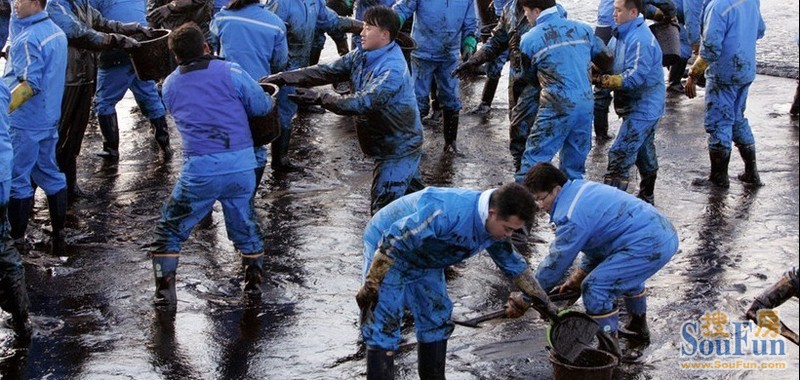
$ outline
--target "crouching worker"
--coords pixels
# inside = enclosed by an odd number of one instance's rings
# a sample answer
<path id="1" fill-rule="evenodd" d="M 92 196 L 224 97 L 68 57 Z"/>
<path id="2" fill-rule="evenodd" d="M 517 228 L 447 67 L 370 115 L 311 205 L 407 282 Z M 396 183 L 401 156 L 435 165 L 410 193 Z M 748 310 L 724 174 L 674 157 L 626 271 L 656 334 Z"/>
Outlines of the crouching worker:
<path id="1" fill-rule="evenodd" d="M 392 379 L 394 355 L 399 346 L 402 320 L 405 308 L 413 313 L 418 344 L 418 371 L 421 379 L 444 379 L 445 362 L 447 341 L 454 328 L 451 320 L 452 304 L 447 294 L 444 269 L 486 250 L 499 268 L 532 302 L 535 309 L 546 319 L 555 319 L 558 310 L 549 300 L 523 258 L 515 252 L 506 238 L 533 218 L 535 211 L 534 198 L 522 185 L 508 184 L 500 188 L 482 192 L 473 190 L 430 187 L 392 202 L 372 217 L 364 232 L 364 284 L 355 296 L 361 311 L 361 328 L 363 340 L 367 347 L 367 379 Z"/>
<path id="2" fill-rule="evenodd" d="M 172 193 L 163 208 L 161 218 L 156 227 L 152 256 L 156 284 L 155 305 L 172 305 L 176 304 L 175 277 L 181 243 L 187 239 L 192 229 L 211 209 L 217 199 L 222 205 L 228 237 L 242 256 L 245 280 L 244 290 L 248 295 L 259 296 L 263 273 L 263 249 L 262 232 L 257 222 L 252 200 L 255 184 L 255 172 L 256 164 L 248 117 L 266 115 L 273 107 L 271 100 L 254 80 L 237 64 L 218 59 L 211 55 L 202 31 L 192 22 L 173 30 L 167 43 L 180 66 L 166 78 L 163 87 L 164 102 L 175 119 L 182 141 L 184 160 L 182 170 Z"/>
<path id="3" fill-rule="evenodd" d="M 368 8 L 363 17 L 365 25 L 361 33 L 361 49 L 355 49 L 331 63 L 272 75 L 261 81 L 280 85 L 295 85 L 303 87 L 350 81 L 355 92 L 351 95 L 341 97 L 298 88 L 290 98 L 296 102 L 304 104 L 317 104 L 333 112 L 343 115 L 362 115 L 355 125 L 362 152 L 375 159 L 374 176 L 371 191 L 371 210 L 373 214 L 397 198 L 422 188 L 419 171 L 423 133 L 413 85 L 402 51 L 395 41 L 400 25 L 397 15 L 388 7 L 376 6 Z"/>
<path id="4" fill-rule="evenodd" d="M 579 289 L 587 312 L 599 323 L 601 330 L 599 334 L 600 348 L 621 357 L 617 336 L 619 312 L 615 303 L 618 297 L 623 296 L 630 321 L 618 333 L 628 340 L 628 351 L 623 359 L 636 360 L 649 342 L 650 338 L 646 320 L 646 298 L 645 281 L 666 265 L 678 249 L 678 236 L 670 221 L 653 206 L 638 198 L 610 186 L 583 180 L 569 180 L 563 172 L 549 163 L 538 163 L 526 174 L 525 185 L 534 195 L 539 207 L 550 215 L 550 221 L 556 225 L 555 240 L 551 243 L 549 252 L 537 269 L 536 278 L 545 290 L 559 293 Z M 584 255 L 576 269 L 562 284 L 558 284 L 572 264 L 580 251 Z"/>

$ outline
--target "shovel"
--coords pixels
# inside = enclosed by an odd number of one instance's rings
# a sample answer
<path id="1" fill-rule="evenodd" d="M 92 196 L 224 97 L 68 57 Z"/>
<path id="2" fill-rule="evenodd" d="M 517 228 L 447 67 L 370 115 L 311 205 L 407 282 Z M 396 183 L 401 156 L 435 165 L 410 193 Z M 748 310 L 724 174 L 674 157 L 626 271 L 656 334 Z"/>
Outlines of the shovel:
<path id="1" fill-rule="evenodd" d="M 499 309 L 477 317 L 467 320 L 454 320 L 453 323 L 467 327 L 476 328 L 480 328 L 480 323 L 493 319 L 504 318 L 506 314 L 505 309 Z M 574 292 L 566 292 L 550 295 L 549 298 L 551 302 L 557 302 L 567 300 L 571 300 L 580 296 Z"/>
<path id="2" fill-rule="evenodd" d="M 797 345 L 800 345 L 800 338 L 797 333 L 794 332 L 789 328 L 781 321 L 778 322 L 781 324 L 781 330 L 779 334 L 784 337 L 784 338 Z M 758 323 L 758 321 L 754 320 L 752 320 L 753 322 Z"/>

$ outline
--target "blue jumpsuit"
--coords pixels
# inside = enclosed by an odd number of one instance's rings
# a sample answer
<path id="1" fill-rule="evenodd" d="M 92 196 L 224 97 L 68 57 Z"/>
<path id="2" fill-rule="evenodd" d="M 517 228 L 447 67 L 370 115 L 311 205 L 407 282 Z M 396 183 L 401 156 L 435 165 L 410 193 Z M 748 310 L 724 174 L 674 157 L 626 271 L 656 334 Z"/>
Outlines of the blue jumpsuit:
<path id="1" fill-rule="evenodd" d="M 150 120 L 157 119 L 165 115 L 165 109 L 156 87 L 155 81 L 142 81 L 137 78 L 128 54 L 120 49 L 101 52 L 98 59 L 97 84 L 97 91 L 95 95 L 95 110 L 97 115 L 110 115 L 116 113 L 115 106 L 121 100 L 128 89 L 132 91 L 137 104 L 146 118 Z M 105 18 L 122 22 L 136 22 L 144 25 L 148 24 L 145 17 L 146 0 L 90 0 L 90 4 Z"/>
<path id="2" fill-rule="evenodd" d="M 537 163 L 550 161 L 560 149 L 560 166 L 570 179 L 582 178 L 585 169 L 585 160 L 591 146 L 593 100 L 589 75 L 591 60 L 601 54 L 608 54 L 606 47 L 599 38 L 595 37 L 590 26 L 583 23 L 565 19 L 555 6 L 541 12 L 536 26 L 522 37 L 521 52 L 530 62 L 530 67 L 525 74 L 526 80 L 538 80 L 541 85 L 540 105 L 534 126 L 528 138 L 519 169 L 516 174 L 516 180 L 521 183 L 530 168 Z"/>
<path id="3" fill-rule="evenodd" d="M 706 132 L 709 133 L 708 144 L 709 150 L 730 151 L 732 141 L 738 146 L 754 145 L 755 141 L 748 121 L 744 115 L 749 87 L 755 78 L 756 70 L 756 41 L 764 36 L 765 25 L 760 12 L 760 0 L 737 1 L 733 0 L 711 0 L 705 9 L 703 36 L 699 55 L 710 64 L 705 74 L 707 82 L 705 101 L 706 108 L 704 121 Z"/>
<path id="4" fill-rule="evenodd" d="M 354 94 L 336 98 L 335 107 L 325 106 L 336 113 L 346 115 L 362 115 L 356 119 L 356 131 L 362 151 L 376 160 L 371 191 L 371 209 L 374 213 L 396 199 L 421 187 L 419 169 L 422 151 L 423 133 L 410 73 L 400 48 L 394 41 L 382 48 L 369 51 L 358 49 L 352 51 L 331 63 L 314 66 L 293 73 L 291 82 L 301 86 L 314 86 L 350 79 Z"/>
<path id="5" fill-rule="evenodd" d="M 339 16 L 327 6 L 324 0 L 266 0 L 266 7 L 287 24 L 287 39 L 289 54 L 287 70 L 292 70 L 308 66 L 314 35 L 316 30 L 327 32 L 338 32 L 342 29 L 347 19 Z M 281 129 L 281 136 L 272 144 L 273 156 L 285 161 L 289 145 L 291 130 L 291 121 L 297 111 L 297 104 L 289 99 L 287 95 L 294 94 L 295 90 L 294 86 L 283 86 L 280 91 L 278 101 Z"/>
<path id="6" fill-rule="evenodd" d="M 378 292 L 378 302 L 374 311 L 374 318 L 368 318 L 361 326 L 363 341 L 368 347 L 394 351 L 398 349 L 400 338 L 400 329 L 404 309 L 410 309 L 414 316 L 417 341 L 421 343 L 431 343 L 448 339 L 453 330 L 451 318 L 452 304 L 447 294 L 444 272 L 445 268 L 463 261 L 485 250 L 507 278 L 514 278 L 529 267 L 522 257 L 517 254 L 506 240 L 494 240 L 486 230 L 485 223 L 488 207 L 490 190 L 484 193 L 473 190 L 430 187 L 416 193 L 405 196 L 383 208 L 369 222 L 364 233 L 364 262 L 363 273 L 365 277 L 377 248 L 395 260 L 382 282 Z"/>
<path id="7" fill-rule="evenodd" d="M 421 115 L 427 115 L 430 109 L 429 98 L 433 81 L 436 81 L 438 99 L 443 109 L 457 111 L 461 109 L 458 88 L 458 79 L 450 74 L 459 65 L 462 43 L 465 38 L 470 37 L 477 39 L 474 0 L 427 1 L 415 0 L 398 0 L 393 7 L 403 22 L 413 15 L 414 19 L 411 36 L 417 42 L 417 48 L 411 54 L 411 63 L 417 101 Z"/>
<path id="8" fill-rule="evenodd" d="M 543 259 L 536 271 L 536 278 L 545 291 L 549 291 L 560 283 L 579 253 L 584 252 L 579 267 L 589 274 L 581 285 L 582 297 L 587 313 L 594 315 L 606 314 L 615 310 L 615 300 L 622 295 L 632 296 L 644 293 L 645 281 L 662 268 L 677 251 L 679 242 L 677 233 L 668 218 L 651 205 L 615 188 L 584 180 L 569 180 L 555 197 L 550 220 L 556 227 L 554 240 L 550 246 L 548 255 Z M 616 323 L 609 328 L 616 331 Z M 642 309 L 636 314 L 643 314 Z"/>
<path id="9" fill-rule="evenodd" d="M 67 39 L 63 31 L 50 19 L 47 10 L 22 19 L 12 16 L 10 37 L 11 45 L 9 53 L 10 57 L 3 80 L 12 89 L 22 81 L 27 81 L 35 95 L 10 114 L 10 133 L 14 150 L 13 177 L 11 187 L 11 197 L 18 199 L 32 198 L 34 194 L 31 179 L 49 195 L 54 195 L 66 187 L 65 177 L 56 163 L 56 147 L 67 63 Z"/>
<path id="10" fill-rule="evenodd" d="M 163 272 L 175 272 L 181 243 L 187 239 L 192 229 L 211 209 L 217 199 L 222 205 L 228 237 L 242 256 L 246 265 L 262 266 L 264 249 L 262 232 L 258 224 L 252 201 L 255 184 L 253 143 L 247 117 L 266 115 L 274 105 L 256 82 L 237 64 L 205 56 L 180 65 L 165 81 L 163 87 L 164 101 L 174 118 L 182 139 L 184 160 L 181 172 L 172 194 L 165 204 L 155 232 L 156 239 L 151 251 L 161 254 L 154 257 L 155 264 L 160 264 Z"/>
<path id="11" fill-rule="evenodd" d="M 665 88 L 662 65 L 662 51 L 657 41 L 645 22 L 642 16 L 616 27 L 616 37 L 612 38 L 608 47 L 614 51 L 614 62 L 612 73 L 622 75 L 622 88 L 614 90 L 615 109 L 623 121 L 618 136 L 609 151 L 608 166 L 606 173 L 606 181 L 610 178 L 619 182 L 621 190 L 626 190 L 630 169 L 635 163 L 643 177 L 656 172 L 658 168 L 654 140 L 656 124 L 665 111 Z"/>
<path id="12" fill-rule="evenodd" d="M 212 43 L 219 48 L 219 56 L 227 60 L 238 63 L 252 78 L 261 78 L 280 71 L 284 70 L 288 62 L 288 47 L 286 37 L 286 28 L 282 20 L 259 4 L 251 4 L 237 10 L 231 10 L 224 8 L 215 15 L 210 24 L 210 30 Z M 267 159 L 267 150 L 265 146 L 255 147 L 257 164 L 259 168 L 265 168 Z"/>

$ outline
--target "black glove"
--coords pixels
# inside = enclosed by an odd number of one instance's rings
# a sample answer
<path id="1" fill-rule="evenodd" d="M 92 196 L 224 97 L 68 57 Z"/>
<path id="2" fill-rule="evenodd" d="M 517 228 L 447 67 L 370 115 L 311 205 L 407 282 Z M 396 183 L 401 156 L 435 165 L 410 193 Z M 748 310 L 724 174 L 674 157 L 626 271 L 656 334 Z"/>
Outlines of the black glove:
<path id="1" fill-rule="evenodd" d="M 121 34 L 111 33 L 106 35 L 106 40 L 104 41 L 109 48 L 116 48 L 127 49 L 136 48 L 142 45 L 136 40 L 132 38 L 123 35 Z"/>
<path id="2" fill-rule="evenodd" d="M 258 83 L 269 83 L 274 84 L 280 87 L 286 86 L 286 82 L 284 78 L 281 73 L 277 73 L 279 74 L 274 74 L 260 78 Z"/>
<path id="3" fill-rule="evenodd" d="M 296 88 L 295 93 L 288 95 L 289 99 L 300 105 L 321 105 L 323 102 L 323 96 L 312 90 L 301 88 Z"/>
<path id="4" fill-rule="evenodd" d="M 477 65 L 470 59 L 458 65 L 457 67 L 451 74 L 452 77 L 457 77 L 461 79 L 465 79 L 463 78 L 469 75 L 468 74 L 474 70 Z"/>
<path id="5" fill-rule="evenodd" d="M 143 34 L 147 37 L 152 37 L 153 33 L 153 28 L 148 26 L 133 22 L 129 23 L 120 23 L 116 29 L 116 33 L 122 34 L 128 36 L 139 33 Z"/>
<path id="6" fill-rule="evenodd" d="M 174 9 L 173 1 L 164 5 L 154 9 L 147 14 L 147 20 L 151 22 L 154 25 L 161 25 L 172 13 Z"/>

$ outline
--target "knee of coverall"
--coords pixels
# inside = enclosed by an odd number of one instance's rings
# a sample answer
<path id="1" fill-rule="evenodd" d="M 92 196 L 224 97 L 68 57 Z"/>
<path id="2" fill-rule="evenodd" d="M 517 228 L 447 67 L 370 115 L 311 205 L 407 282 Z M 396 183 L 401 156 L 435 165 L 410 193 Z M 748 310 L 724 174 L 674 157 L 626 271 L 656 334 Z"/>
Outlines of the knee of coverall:
<path id="1" fill-rule="evenodd" d="M 746 108 L 746 103 L 749 91 L 749 84 L 738 87 L 737 90 L 736 99 L 734 105 L 734 123 L 732 131 L 732 140 L 738 146 L 744 146 L 754 144 L 755 140 L 748 120 L 744 115 Z"/>
<path id="2" fill-rule="evenodd" d="M 563 123 L 562 117 L 555 115 L 551 112 L 542 112 L 541 109 L 527 139 L 525 149 L 522 156 L 520 168 L 515 175 L 516 183 L 523 183 L 528 170 L 539 162 L 549 162 L 562 147 L 568 135 L 570 126 Z"/>
<path id="3" fill-rule="evenodd" d="M 412 56 L 411 59 L 412 75 L 412 79 L 414 83 L 415 94 L 420 115 L 427 115 L 430 109 L 429 96 L 434 78 L 433 74 L 435 61 L 433 62 L 422 60 Z"/>
<path id="4" fill-rule="evenodd" d="M 115 107 L 117 103 L 121 100 L 133 81 L 133 77 L 129 74 L 129 70 L 132 68 L 131 64 L 102 68 L 98 68 L 97 73 L 97 88 L 95 96 L 95 110 L 98 115 L 109 115 L 116 112 Z"/>
<path id="5" fill-rule="evenodd" d="M 278 110 L 282 135 L 283 133 L 290 133 L 292 126 L 292 119 L 296 113 L 298 108 L 296 103 L 290 100 L 288 96 L 295 93 L 295 86 L 283 86 L 278 93 Z"/>
<path id="6" fill-rule="evenodd" d="M 643 120 L 639 120 L 629 117 L 625 117 L 620 128 L 618 136 L 609 150 L 608 157 L 608 162 L 607 175 L 613 176 L 617 178 L 628 179 L 631 169 L 637 161 L 640 151 L 645 145 L 647 138 L 651 136 L 655 126 L 655 122 Z"/>
<path id="7" fill-rule="evenodd" d="M 133 77 L 133 78 L 130 88 L 134 96 L 134 98 L 145 117 L 149 120 L 157 119 L 165 116 L 166 112 L 165 107 L 159 94 L 154 81 L 142 81 L 136 78 L 132 66 L 130 66 L 130 73 Z"/>
<path id="8" fill-rule="evenodd" d="M 612 95 L 611 90 L 599 87 L 595 87 L 593 94 L 594 96 L 594 111 L 597 112 L 608 113 L 612 100 Z"/>
<path id="9" fill-rule="evenodd" d="M 655 129 L 658 121 L 653 121 L 654 125 L 650 132 L 646 136 L 637 154 L 636 165 L 642 175 L 653 173 L 658 171 L 659 168 L 658 163 L 656 149 L 654 141 Z"/>
<path id="10" fill-rule="evenodd" d="M 419 167 L 421 159 L 421 153 L 417 153 L 400 158 L 392 159 L 376 159 L 373 174 L 373 180 L 371 192 L 371 210 L 373 214 L 393 201 L 405 195 L 412 181 L 420 176 Z"/>
<path id="11" fill-rule="evenodd" d="M 568 127 L 567 135 L 560 149 L 560 166 L 569 179 L 582 179 L 585 172 L 585 162 L 591 148 L 592 134 L 592 115 L 587 108 L 584 111 L 576 110 L 561 121 Z"/>
<path id="12" fill-rule="evenodd" d="M 443 109 L 448 109 L 456 111 L 461 111 L 462 105 L 459 96 L 458 84 L 459 82 L 458 78 L 450 74 L 457 68 L 459 60 L 456 57 L 451 60 L 446 62 L 436 62 L 436 67 L 434 71 L 434 76 L 437 86 L 437 97 Z"/>
<path id="13" fill-rule="evenodd" d="M 510 141 L 509 145 L 512 156 L 515 162 L 515 167 L 519 166 L 523 154 L 525 150 L 526 142 L 536 119 L 538 112 L 538 104 L 539 93 L 531 87 L 522 91 L 515 105 L 511 110 L 510 125 Z"/>
<path id="14" fill-rule="evenodd" d="M 705 110 L 704 121 L 706 132 L 709 133 L 708 142 L 708 146 L 710 150 L 731 150 L 733 131 L 733 125 L 735 121 L 734 98 L 731 93 L 729 86 L 716 84 L 713 80 L 708 80 L 705 98 Z"/>
<path id="15" fill-rule="evenodd" d="M 452 303 L 448 296 L 443 269 L 426 269 L 424 275 L 415 281 L 406 285 L 405 298 L 405 303 L 414 316 L 414 325 L 418 343 L 430 343 L 449 339 L 454 329 L 454 325 L 451 319 L 452 309 Z"/>
<path id="16" fill-rule="evenodd" d="M 12 142 L 14 157 L 12 169 L 11 194 L 13 198 L 22 199 L 34 196 L 34 190 L 31 183 L 31 178 L 43 189 L 47 195 L 52 195 L 66 187 L 65 175 L 59 170 L 55 157 L 55 151 L 58 138 L 58 131 L 54 128 L 47 130 L 27 130 L 10 127 L 9 132 Z"/>
<path id="17" fill-rule="evenodd" d="M 393 266 L 385 276 L 378 291 L 378 301 L 373 311 L 372 316 L 365 319 L 361 326 L 362 337 L 365 345 L 369 347 L 395 351 L 399 348 L 400 332 L 405 306 L 405 299 L 404 294 L 408 285 L 420 273 L 410 273 L 397 267 Z"/>
<path id="18" fill-rule="evenodd" d="M 181 173 L 171 195 L 165 203 L 162 209 L 161 217 L 156 227 L 155 234 L 155 241 L 152 246 L 153 252 L 180 252 L 181 243 L 187 239 L 193 228 L 211 209 L 214 203 L 220 194 L 219 184 L 213 176 L 189 176 Z"/>
<path id="19" fill-rule="evenodd" d="M 255 190 L 255 173 L 251 170 L 243 172 L 233 173 L 216 177 L 221 190 L 219 200 L 222 205 L 227 234 L 237 250 L 244 254 L 260 253 L 264 250 L 263 235 L 254 208 L 252 195 Z"/>

